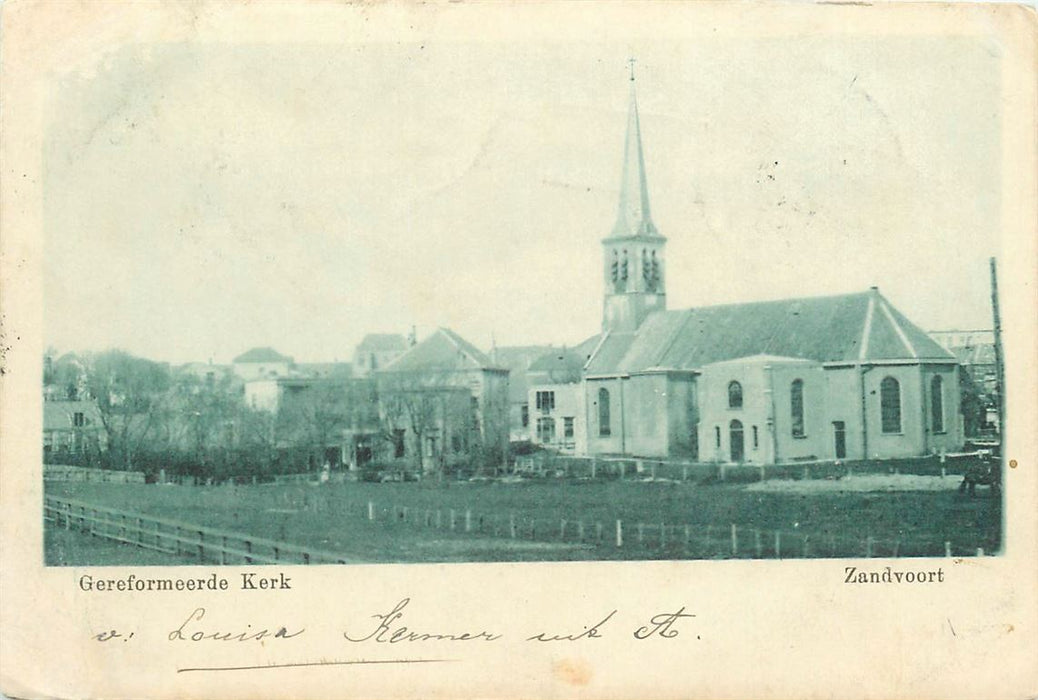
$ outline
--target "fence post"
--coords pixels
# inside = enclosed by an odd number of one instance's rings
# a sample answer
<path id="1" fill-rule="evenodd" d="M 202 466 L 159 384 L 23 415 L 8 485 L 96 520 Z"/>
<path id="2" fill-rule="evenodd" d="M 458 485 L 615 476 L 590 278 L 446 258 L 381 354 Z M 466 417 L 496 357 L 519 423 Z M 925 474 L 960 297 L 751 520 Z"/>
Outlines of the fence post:
<path id="1" fill-rule="evenodd" d="M 738 554 L 738 542 L 737 525 L 733 523 L 731 526 L 731 547 L 733 556 Z"/>
<path id="2" fill-rule="evenodd" d="M 227 537 L 224 534 L 221 538 L 220 560 L 220 564 L 223 565 L 227 563 L 226 558 Z"/>
<path id="3" fill-rule="evenodd" d="M 981 557 L 985 556 L 984 555 L 984 549 L 982 548 L 977 548 L 976 552 L 976 556 Z"/>
<path id="4" fill-rule="evenodd" d="M 516 526 L 515 517 L 514 513 L 510 513 L 509 518 L 509 530 L 511 539 L 516 539 Z"/>
<path id="5" fill-rule="evenodd" d="M 435 523 L 435 527 L 439 530 L 442 526 L 442 512 L 439 508 L 436 511 Z"/>
<path id="6" fill-rule="evenodd" d="M 945 541 L 944 546 L 945 553 L 945 557 L 950 557 L 952 556 L 951 549 L 951 545 L 950 541 Z"/>
<path id="7" fill-rule="evenodd" d="M 471 532 L 472 528 L 472 515 L 470 509 L 466 509 L 465 516 L 465 532 Z"/>
<path id="8" fill-rule="evenodd" d="M 754 537 L 755 549 L 757 558 L 761 558 L 762 554 L 762 546 L 761 533 L 759 529 L 754 529 Z"/>
<path id="9" fill-rule="evenodd" d="M 690 526 L 686 524 L 684 527 L 684 545 L 686 549 L 690 546 L 691 534 L 691 530 Z"/>
<path id="10" fill-rule="evenodd" d="M 688 466 L 687 464 L 683 464 L 682 469 L 682 481 L 685 482 L 688 480 Z"/>
<path id="11" fill-rule="evenodd" d="M 136 520 L 136 532 L 135 543 L 140 547 L 144 547 L 143 526 L 143 521 L 141 517 L 137 517 Z"/>
<path id="12" fill-rule="evenodd" d="M 72 508 L 71 503 L 65 503 L 65 529 L 69 530 L 71 526 L 71 512 Z"/>
<path id="13" fill-rule="evenodd" d="M 247 539 L 242 541 L 244 542 L 246 552 L 245 563 L 248 564 L 253 564 L 251 555 L 252 549 L 252 541 Z"/>
<path id="14" fill-rule="evenodd" d="M 565 539 L 565 533 L 567 522 L 565 519 L 562 519 L 560 523 L 559 539 Z"/>
<path id="15" fill-rule="evenodd" d="M 597 462 L 596 458 L 592 457 L 591 460 L 591 479 L 593 480 L 596 478 Z"/>
<path id="16" fill-rule="evenodd" d="M 204 561 L 204 532 L 199 529 L 198 534 L 199 541 L 198 542 L 198 557 L 200 563 Z"/>
<path id="17" fill-rule="evenodd" d="M 273 548 L 273 553 L 275 562 L 279 561 L 280 555 L 280 547 L 276 545 Z"/>
<path id="18" fill-rule="evenodd" d="M 651 465 L 651 476 L 654 481 L 657 475 L 657 464 L 654 460 L 650 463 Z"/>
<path id="19" fill-rule="evenodd" d="M 455 530 L 455 524 L 456 520 L 455 513 L 455 509 L 451 508 L 449 511 L 449 526 L 451 531 Z"/>
<path id="20" fill-rule="evenodd" d="M 666 543 L 666 524 L 661 522 L 660 527 L 661 527 L 660 540 L 660 548 L 663 549 Z"/>
<path id="21" fill-rule="evenodd" d="M 719 466 L 719 478 L 722 482 L 726 480 L 726 471 L 725 466 L 722 462 Z"/>
<path id="22" fill-rule="evenodd" d="M 805 534 L 803 542 L 803 549 L 802 554 L 803 558 L 808 558 L 809 552 L 809 547 L 810 537 Z"/>
<path id="23" fill-rule="evenodd" d="M 776 558 L 781 558 L 781 531 L 776 531 L 774 540 L 775 550 L 775 554 Z"/>
<path id="24" fill-rule="evenodd" d="M 621 461 L 620 464 L 620 478 L 622 481 L 625 477 L 626 467 L 626 463 Z"/>
<path id="25" fill-rule="evenodd" d="M 578 541 L 584 542 L 584 524 L 582 520 L 578 520 L 577 527 Z"/>
<path id="26" fill-rule="evenodd" d="M 618 519 L 616 522 L 616 547 L 623 547 L 623 532 L 622 521 Z"/>
<path id="27" fill-rule="evenodd" d="M 595 522 L 595 535 L 596 541 L 603 541 L 603 526 L 601 522 Z"/>
<path id="28" fill-rule="evenodd" d="M 367 507 L 368 521 L 375 521 L 375 510 L 373 501 L 369 500 Z"/>

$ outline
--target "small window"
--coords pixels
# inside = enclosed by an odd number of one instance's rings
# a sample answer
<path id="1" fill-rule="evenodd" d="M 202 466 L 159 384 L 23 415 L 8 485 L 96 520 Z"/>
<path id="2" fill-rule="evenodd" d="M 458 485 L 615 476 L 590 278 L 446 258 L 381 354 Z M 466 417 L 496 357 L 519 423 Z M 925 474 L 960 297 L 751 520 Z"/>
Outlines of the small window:
<path id="1" fill-rule="evenodd" d="M 932 432 L 937 433 L 943 433 L 945 429 L 944 422 L 943 378 L 939 375 L 935 375 L 931 381 L 931 422 Z"/>
<path id="2" fill-rule="evenodd" d="M 610 397 L 609 392 L 606 388 L 600 388 L 598 396 L 599 435 L 603 437 L 611 435 Z"/>
<path id="3" fill-rule="evenodd" d="M 804 417 L 803 380 L 797 379 L 792 382 L 790 395 L 791 417 L 791 429 L 793 438 L 805 438 Z"/>
<path id="4" fill-rule="evenodd" d="M 404 457 L 405 453 L 405 429 L 394 429 L 393 433 L 394 457 L 398 459 Z"/>
<path id="5" fill-rule="evenodd" d="M 888 376 L 882 380 L 880 388 L 881 414 L 881 428 L 883 433 L 901 433 L 901 410 L 900 387 L 899 383 L 895 378 Z"/>
<path id="6" fill-rule="evenodd" d="M 538 391 L 536 394 L 536 406 L 538 410 L 547 413 L 554 409 L 555 405 L 555 395 L 553 391 Z"/>
<path id="7" fill-rule="evenodd" d="M 521 407 L 521 425 L 525 428 L 529 426 L 529 408 L 528 404 L 523 404 Z"/>
<path id="8" fill-rule="evenodd" d="M 754 425 L 752 428 L 752 439 L 753 449 L 757 450 L 759 446 L 758 426 Z"/>
<path id="9" fill-rule="evenodd" d="M 75 412 L 73 415 L 73 425 L 76 427 L 83 427 L 85 424 L 85 418 L 84 413 L 80 412 Z"/>
<path id="10" fill-rule="evenodd" d="M 554 441 L 555 437 L 555 420 L 549 417 L 543 417 L 538 419 L 537 424 L 537 434 L 538 442 L 543 443 L 550 443 Z"/>
<path id="11" fill-rule="evenodd" d="M 734 409 L 742 408 L 743 404 L 743 396 L 741 384 L 737 381 L 731 381 L 728 386 L 728 402 L 729 408 Z"/>
<path id="12" fill-rule="evenodd" d="M 715 447 L 719 450 L 721 447 L 721 430 L 720 426 L 715 426 Z"/>
<path id="13" fill-rule="evenodd" d="M 574 438 L 574 417 L 563 417 L 564 427 L 564 438 Z"/>

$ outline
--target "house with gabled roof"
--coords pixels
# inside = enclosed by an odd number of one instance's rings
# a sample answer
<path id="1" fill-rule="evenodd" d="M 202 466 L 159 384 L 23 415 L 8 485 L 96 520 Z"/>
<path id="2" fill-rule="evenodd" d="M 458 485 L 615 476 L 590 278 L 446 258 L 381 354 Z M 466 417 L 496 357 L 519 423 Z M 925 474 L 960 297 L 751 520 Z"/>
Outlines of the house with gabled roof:
<path id="1" fill-rule="evenodd" d="M 496 366 L 489 356 L 450 329 L 439 328 L 375 374 L 381 413 L 393 439 L 393 457 L 408 462 L 425 470 L 434 470 L 478 456 L 484 464 L 503 464 L 508 447 L 508 369 Z"/>
<path id="2" fill-rule="evenodd" d="M 283 355 L 270 347 L 257 347 L 249 350 L 233 359 L 232 366 L 235 374 L 243 380 L 248 381 L 260 379 L 269 379 L 286 376 L 289 372 L 293 365 L 293 358 Z"/>
<path id="3" fill-rule="evenodd" d="M 389 365 L 397 358 L 406 351 L 409 346 L 403 335 L 392 333 L 368 333 L 355 348 L 353 363 L 353 370 L 354 376 L 365 377 L 378 370 Z"/>
<path id="4" fill-rule="evenodd" d="M 602 240 L 604 291 L 602 332 L 589 341 L 580 384 L 585 431 L 576 451 L 584 453 L 768 464 L 794 461 L 905 457 L 957 450 L 963 445 L 957 359 L 899 312 L 877 289 L 842 295 L 666 310 L 665 239 L 652 221 L 634 85 L 632 79 L 618 212 L 613 230 Z"/>

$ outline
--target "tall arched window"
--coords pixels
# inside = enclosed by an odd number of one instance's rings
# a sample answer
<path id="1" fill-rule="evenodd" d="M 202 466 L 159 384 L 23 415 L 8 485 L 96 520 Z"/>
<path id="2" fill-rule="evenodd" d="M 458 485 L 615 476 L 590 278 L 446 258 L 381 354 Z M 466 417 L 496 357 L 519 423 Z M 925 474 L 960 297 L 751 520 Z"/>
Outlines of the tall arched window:
<path id="1" fill-rule="evenodd" d="M 899 382 L 894 378 L 888 376 L 882 380 L 880 388 L 881 414 L 881 428 L 883 433 L 901 433 L 901 403 Z"/>
<path id="2" fill-rule="evenodd" d="M 932 378 L 930 387 L 931 395 L 931 424 L 932 432 L 937 433 L 944 432 L 944 411 L 943 388 L 943 381 L 941 375 L 936 375 Z"/>
<path id="3" fill-rule="evenodd" d="M 598 394 L 598 408 L 599 436 L 611 436 L 610 396 L 609 391 L 605 388 L 600 388 Z"/>
<path id="4" fill-rule="evenodd" d="M 791 426 L 792 436 L 795 438 L 801 438 L 805 436 L 804 415 L 803 380 L 797 379 L 792 382 L 790 394 Z"/>
<path id="5" fill-rule="evenodd" d="M 741 384 L 736 381 L 731 381 L 728 386 L 728 404 L 731 409 L 741 408 L 743 404 L 743 396 Z"/>

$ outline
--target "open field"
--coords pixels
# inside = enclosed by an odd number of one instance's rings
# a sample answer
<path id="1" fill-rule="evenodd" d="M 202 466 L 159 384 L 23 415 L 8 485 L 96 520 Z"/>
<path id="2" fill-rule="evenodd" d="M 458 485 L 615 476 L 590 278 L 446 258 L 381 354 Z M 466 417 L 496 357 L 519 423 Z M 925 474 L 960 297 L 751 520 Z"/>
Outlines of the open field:
<path id="1" fill-rule="evenodd" d="M 785 538 L 782 556 L 804 556 L 811 542 L 810 556 L 865 556 L 865 538 L 876 541 L 875 555 L 942 556 L 949 541 L 956 555 L 1000 549 L 1001 501 L 982 490 L 974 500 L 957 493 L 955 478 L 929 477 L 925 490 L 879 491 L 820 489 L 812 493 L 779 490 L 757 491 L 748 484 L 591 481 L 364 483 L 192 487 L 130 484 L 48 483 L 47 493 L 90 503 L 342 553 L 352 561 L 385 562 L 532 561 L 612 559 L 712 558 L 732 555 L 727 544 L 732 523 L 744 534 L 739 547 L 745 548 L 748 533 L 757 538 L 757 556 L 766 556 L 776 530 Z M 67 542 L 58 547 L 48 537 L 47 564 L 83 563 L 85 557 Z M 97 564 L 124 563 L 122 547 L 116 562 L 103 546 L 85 559 Z M 615 546 L 615 521 L 624 522 L 625 545 Z M 703 544 L 675 548 L 681 533 Z M 139 561 L 143 564 L 159 563 L 152 552 Z M 741 549 L 736 556 L 754 556 Z"/>

